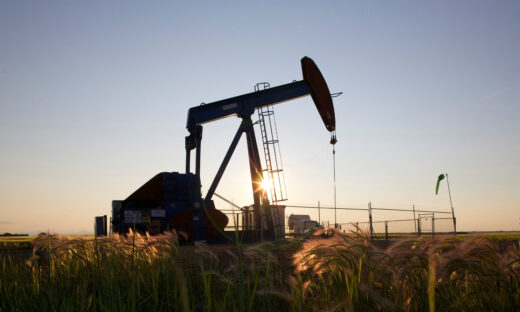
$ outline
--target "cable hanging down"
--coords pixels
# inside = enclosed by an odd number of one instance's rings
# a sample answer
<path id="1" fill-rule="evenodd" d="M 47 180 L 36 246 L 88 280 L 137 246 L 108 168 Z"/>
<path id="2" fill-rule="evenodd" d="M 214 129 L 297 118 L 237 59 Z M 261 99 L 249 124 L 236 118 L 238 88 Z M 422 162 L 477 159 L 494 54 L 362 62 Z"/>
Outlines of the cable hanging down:
<path id="1" fill-rule="evenodd" d="M 335 145 L 337 142 L 335 127 L 331 134 L 330 144 L 332 145 L 333 159 L 333 176 L 334 198 L 334 227 L 338 229 L 337 216 L 337 208 L 336 177 L 335 155 Z M 343 92 L 335 92 L 337 93 L 332 93 L 330 94 L 331 98 L 335 98 L 343 94 Z"/>
<path id="2" fill-rule="evenodd" d="M 334 197 L 334 227 L 337 228 L 337 214 L 336 203 L 337 205 L 336 196 L 336 178 L 335 159 L 335 145 L 337 142 L 336 133 L 335 129 L 331 134 L 331 138 L 330 143 L 332 145 L 333 157 L 333 177 Z"/>

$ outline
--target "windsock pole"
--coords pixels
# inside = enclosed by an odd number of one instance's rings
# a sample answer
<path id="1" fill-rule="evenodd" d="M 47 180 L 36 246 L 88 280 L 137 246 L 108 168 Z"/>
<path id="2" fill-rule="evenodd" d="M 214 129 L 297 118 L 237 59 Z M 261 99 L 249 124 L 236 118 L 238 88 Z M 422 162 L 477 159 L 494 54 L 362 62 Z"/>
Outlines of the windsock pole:
<path id="1" fill-rule="evenodd" d="M 446 172 L 446 177 L 448 188 L 450 203 L 452 214 L 453 224 L 454 228 L 454 232 L 455 236 L 457 232 L 456 229 L 456 219 L 454 213 L 454 208 L 452 204 L 452 201 L 450 188 L 448 175 Z"/>

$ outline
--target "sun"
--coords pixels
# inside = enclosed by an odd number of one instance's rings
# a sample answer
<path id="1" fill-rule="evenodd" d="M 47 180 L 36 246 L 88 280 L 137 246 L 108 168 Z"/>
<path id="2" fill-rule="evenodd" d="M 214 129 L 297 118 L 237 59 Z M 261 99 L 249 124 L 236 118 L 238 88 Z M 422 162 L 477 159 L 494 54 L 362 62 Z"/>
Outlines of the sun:
<path id="1" fill-rule="evenodd" d="M 263 181 L 261 183 L 261 188 L 263 188 L 266 192 L 270 192 L 271 188 L 271 184 L 269 179 L 268 177 L 264 177 Z"/>

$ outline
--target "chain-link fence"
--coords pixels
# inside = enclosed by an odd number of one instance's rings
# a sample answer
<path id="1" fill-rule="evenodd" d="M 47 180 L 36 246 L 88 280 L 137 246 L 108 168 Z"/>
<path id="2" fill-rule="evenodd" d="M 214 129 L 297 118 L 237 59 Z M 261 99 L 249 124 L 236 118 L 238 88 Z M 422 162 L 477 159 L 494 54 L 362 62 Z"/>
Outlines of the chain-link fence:
<path id="1" fill-rule="evenodd" d="M 303 234 L 317 227 L 335 227 L 342 231 L 347 233 L 362 232 L 368 235 L 373 239 L 393 239 L 413 235 L 432 236 L 442 234 L 453 234 L 455 222 L 452 212 L 448 211 L 418 209 L 414 206 L 410 209 L 374 207 L 370 202 L 367 208 L 328 207 L 318 206 L 296 206 L 290 205 L 282 206 L 284 211 L 279 211 L 279 220 L 285 215 L 284 221 L 278 221 L 279 227 L 283 226 L 285 230 L 278 229 L 281 235 Z M 225 230 L 252 230 L 253 227 L 251 217 L 246 217 L 244 208 L 238 209 L 220 210 L 228 215 L 229 222 Z M 379 212 L 383 212 L 386 217 L 393 215 L 398 216 L 411 215 L 411 218 L 393 218 L 381 219 Z M 331 209 L 335 212 L 333 216 L 341 220 L 350 219 L 350 222 L 334 222 L 326 219 L 331 217 Z M 293 216 L 301 217 L 299 223 L 295 227 L 289 220 Z M 248 209 L 252 209 L 251 205 Z"/>

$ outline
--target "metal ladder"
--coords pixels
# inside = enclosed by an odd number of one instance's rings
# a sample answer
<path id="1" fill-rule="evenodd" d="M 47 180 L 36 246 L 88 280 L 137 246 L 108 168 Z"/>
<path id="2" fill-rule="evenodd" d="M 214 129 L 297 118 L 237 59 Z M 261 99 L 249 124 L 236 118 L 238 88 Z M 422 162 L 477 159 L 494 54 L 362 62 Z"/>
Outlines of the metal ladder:
<path id="1" fill-rule="evenodd" d="M 264 154 L 265 168 L 262 170 L 264 175 L 268 177 L 270 185 L 269 190 L 269 194 L 270 200 L 273 205 L 277 205 L 280 202 L 287 200 L 285 180 L 282 165 L 283 165 L 282 160 L 275 117 L 272 104 L 258 109 L 258 113 L 260 129 Z M 279 232 L 282 223 L 277 209 L 274 215 L 275 231 Z M 263 82 L 255 84 L 255 91 L 269 88 L 270 84 L 267 82 Z M 277 236 L 283 233 L 276 233 Z"/>

